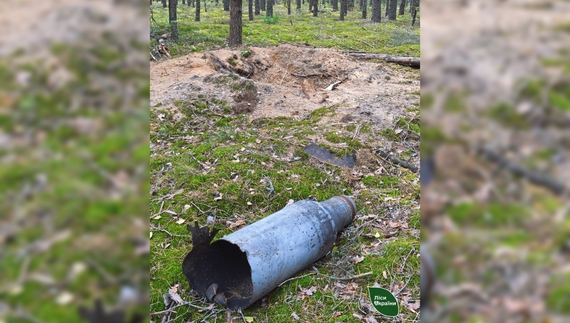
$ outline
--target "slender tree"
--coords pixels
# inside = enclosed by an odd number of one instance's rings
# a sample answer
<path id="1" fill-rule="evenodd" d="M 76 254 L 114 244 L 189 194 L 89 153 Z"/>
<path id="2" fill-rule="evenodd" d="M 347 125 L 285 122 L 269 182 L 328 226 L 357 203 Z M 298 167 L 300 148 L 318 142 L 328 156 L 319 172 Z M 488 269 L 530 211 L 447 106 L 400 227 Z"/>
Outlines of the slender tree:
<path id="1" fill-rule="evenodd" d="M 223 0 L 223 3 L 224 11 L 230 11 L 230 0 Z"/>
<path id="2" fill-rule="evenodd" d="M 366 19 L 367 17 L 367 0 L 362 0 L 362 8 L 361 6 L 362 10 L 362 19 Z"/>
<path id="3" fill-rule="evenodd" d="M 406 0 L 401 0 L 400 6 L 399 9 L 399 15 L 403 15 L 405 14 Z"/>
<path id="4" fill-rule="evenodd" d="M 248 0 L 248 11 L 249 21 L 253 21 L 254 20 L 253 5 L 253 0 Z"/>
<path id="5" fill-rule="evenodd" d="M 337 11 L 339 9 L 338 6 L 338 0 L 331 0 L 332 4 L 331 2 L 333 10 L 333 11 Z"/>
<path id="6" fill-rule="evenodd" d="M 347 0 L 340 0 L 340 20 L 343 21 L 344 21 L 344 18 L 347 12 Z"/>
<path id="7" fill-rule="evenodd" d="M 266 0 L 267 7 L 266 14 L 267 17 L 273 17 L 273 0 Z"/>
<path id="8" fill-rule="evenodd" d="M 419 0 L 411 0 L 411 4 L 412 16 L 412 26 L 414 26 L 416 20 L 417 10 L 419 6 Z"/>
<path id="9" fill-rule="evenodd" d="M 380 23 L 381 21 L 381 0 L 371 0 L 372 4 L 372 9 L 371 22 L 374 23 Z"/>
<path id="10" fill-rule="evenodd" d="M 301 9 L 301 0 L 297 0 L 296 3 L 296 8 L 299 12 Z"/>
<path id="11" fill-rule="evenodd" d="M 386 4 L 385 18 L 386 17 L 388 17 L 389 13 L 390 1 L 392 0 L 386 0 L 385 4 Z"/>
<path id="12" fill-rule="evenodd" d="M 396 20 L 397 18 L 397 0 L 390 0 L 389 3 L 389 10 L 388 19 L 391 20 Z"/>
<path id="13" fill-rule="evenodd" d="M 169 2 L 169 23 L 171 27 L 171 38 L 173 41 L 177 41 L 178 39 L 177 17 L 176 15 L 177 11 L 177 1 L 179 0 L 168 0 Z"/>
<path id="14" fill-rule="evenodd" d="M 288 15 L 291 15 L 291 0 L 287 0 L 287 5 Z"/>
<path id="15" fill-rule="evenodd" d="M 260 0 L 255 0 L 254 5 L 255 3 L 255 10 L 254 14 L 256 15 L 260 15 Z"/>
<path id="16" fill-rule="evenodd" d="M 266 0 L 260 0 L 260 3 L 261 11 L 266 11 Z"/>
<path id="17" fill-rule="evenodd" d="M 163 9 L 164 8 L 168 7 L 167 6 L 167 0 L 162 0 Z"/>
<path id="18" fill-rule="evenodd" d="M 230 0 L 230 28 L 228 45 L 231 47 L 234 47 L 242 44 L 242 0 Z"/>
<path id="19" fill-rule="evenodd" d="M 196 1 L 195 10 L 195 21 L 200 21 L 200 7 L 201 1 L 199 0 L 194 0 Z"/>
<path id="20" fill-rule="evenodd" d="M 313 17 L 317 17 L 318 15 L 318 2 L 319 2 L 318 0 L 314 0 L 313 9 Z"/>

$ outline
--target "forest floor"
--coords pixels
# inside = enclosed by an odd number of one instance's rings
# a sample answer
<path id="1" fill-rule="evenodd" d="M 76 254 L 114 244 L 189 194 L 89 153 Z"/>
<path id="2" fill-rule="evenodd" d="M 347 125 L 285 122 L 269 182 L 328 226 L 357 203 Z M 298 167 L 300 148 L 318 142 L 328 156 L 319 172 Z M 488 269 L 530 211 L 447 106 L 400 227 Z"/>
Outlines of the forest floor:
<path id="1" fill-rule="evenodd" d="M 148 314 L 148 225 L 141 216 L 146 213 L 148 200 L 148 121 L 148 12 L 122 1 L 96 1 L 51 0 L 40 2 L 25 0 L 7 0 L 2 3 L 10 13 L 0 15 L 0 27 L 4 33 L 0 41 L 0 179 L 0 322 L 87 322 L 79 313 L 79 307 L 93 308 L 96 299 L 101 300 L 106 312 L 111 308 Z"/>
<path id="2" fill-rule="evenodd" d="M 568 322 L 570 285 L 569 257 L 570 216 L 567 195 L 570 176 L 570 155 L 567 148 L 570 104 L 570 62 L 567 45 L 570 40 L 569 1 L 548 1 L 514 0 L 490 2 L 480 1 L 427 1 L 422 1 L 422 62 L 422 156 L 435 159 L 435 180 L 422 191 L 422 236 L 435 260 L 438 277 L 429 315 L 421 318 L 431 322 Z M 537 184 L 535 179 L 548 180 Z"/>
<path id="3" fill-rule="evenodd" d="M 185 225 L 198 221 L 200 225 L 211 224 L 220 229 L 219 238 L 281 209 L 289 202 L 313 197 L 320 201 L 342 194 L 354 196 L 358 213 L 353 223 L 344 229 L 331 253 L 276 289 L 244 311 L 245 319 L 262 322 L 318 321 L 323 322 L 378 322 L 383 319 L 370 303 L 366 286 L 382 286 L 398 294 L 401 312 L 396 322 L 419 321 L 419 175 L 382 157 L 378 152 L 382 151 L 419 166 L 419 70 L 380 61 L 366 62 L 354 60 L 339 49 L 318 47 L 303 43 L 289 43 L 276 46 L 251 43 L 234 50 L 219 47 L 200 52 L 180 54 L 151 64 L 151 312 L 165 311 L 163 295 L 176 284 L 180 296 L 190 303 L 169 316 L 177 322 L 206 319 L 220 322 L 241 320 L 238 314 L 210 304 L 191 291 L 181 269 L 182 260 L 191 249 L 190 237 Z M 355 155 L 357 164 L 352 168 L 330 165 L 308 155 L 302 148 L 312 143 L 324 146 L 338 156 Z M 296 14 L 295 21 L 310 19 L 307 14 Z M 152 321 L 159 322 L 164 314 L 152 315 Z M 324 89 L 339 81 L 332 91 Z M 365 29 L 371 26 L 367 23 L 360 23 Z M 179 48 L 191 48 L 183 43 Z"/>

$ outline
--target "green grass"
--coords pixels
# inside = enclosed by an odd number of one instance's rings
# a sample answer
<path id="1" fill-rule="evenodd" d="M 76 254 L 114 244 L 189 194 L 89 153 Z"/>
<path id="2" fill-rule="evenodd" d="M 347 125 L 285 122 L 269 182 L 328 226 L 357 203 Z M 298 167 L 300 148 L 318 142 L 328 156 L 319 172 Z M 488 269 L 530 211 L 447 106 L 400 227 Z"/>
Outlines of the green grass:
<path id="1" fill-rule="evenodd" d="M 21 307 L 21 311 L 43 322 L 84 322 L 78 315 L 78 305 L 93 307 L 94 298 L 101 298 L 107 307 L 118 301 L 120 284 L 108 282 L 109 277 L 142 290 L 147 289 L 148 255 L 135 256 L 133 239 L 147 236 L 145 226 L 134 225 L 136 217 L 144 213 L 145 197 L 149 189 L 147 169 L 149 150 L 147 141 L 148 121 L 148 77 L 141 66 L 126 62 L 124 48 L 110 40 L 106 45 L 82 46 L 59 44 L 53 46 L 49 65 L 43 61 L 27 60 L 19 56 L 17 61 L 7 60 L 0 65 L 0 78 L 3 84 L 0 98 L 12 98 L 3 104 L 5 113 L 0 120 L 14 145 L 6 149 L 0 157 L 0 207 L 3 211 L 0 227 L 12 228 L 0 256 L 0 297 L 11 308 Z M 70 79 L 57 86 L 50 81 L 50 75 L 57 67 L 69 72 Z M 28 86 L 24 87 L 14 81 L 13 76 L 18 70 L 30 73 Z M 56 300 L 65 291 L 74 296 L 69 304 L 59 304 Z M 35 281 L 29 277 L 40 274 L 52 278 L 55 284 Z M 73 264 L 83 264 L 87 270 L 71 278 Z M 9 312 L 7 322 L 30 322 Z M 144 49 L 146 44 L 131 43 L 130 48 Z M 34 250 L 33 245 L 45 245 L 45 249 Z M 133 96 L 123 96 L 126 86 Z M 47 242 L 65 232 L 58 241 Z M 96 264 L 107 276 L 96 270 L 92 264 Z M 26 137 L 35 138 L 31 141 L 21 140 Z"/>
<path id="2" fill-rule="evenodd" d="M 320 8 L 319 16 L 314 18 L 311 13 L 305 11 L 306 4 L 302 12 L 293 11 L 292 15 L 288 17 L 286 7 L 281 4 L 274 6 L 274 18 L 266 18 L 263 11 L 261 16 L 254 16 L 254 21 L 248 21 L 247 6 L 243 10 L 243 25 L 242 30 L 244 47 L 251 46 L 272 46 L 288 42 L 295 43 L 307 43 L 317 47 L 336 48 L 343 50 L 354 50 L 395 55 L 419 57 L 419 26 L 411 27 L 411 15 L 398 16 L 397 21 L 389 21 L 383 18 L 380 24 L 371 24 L 369 19 L 363 20 L 359 11 L 349 12 L 344 21 L 339 21 L 339 11 L 333 12 L 330 7 Z M 222 6 L 216 7 L 208 4 L 208 12 L 201 12 L 201 22 L 194 22 L 195 9 L 179 3 L 177 10 L 177 17 L 179 32 L 179 41 L 175 44 L 171 44 L 171 54 L 177 56 L 199 51 L 217 49 L 226 45 L 229 32 L 229 12 L 224 12 Z M 163 8 L 158 2 L 151 6 L 154 19 L 151 23 L 151 37 L 169 32 L 168 17 L 168 8 Z"/>
<path id="3" fill-rule="evenodd" d="M 334 132 L 324 130 L 328 127 L 322 120 L 323 116 L 335 114 L 335 107 L 324 107 L 315 111 L 307 119 L 299 120 L 285 117 L 255 119 L 250 122 L 246 116 L 227 117 L 219 112 L 219 102 L 214 104 L 209 97 L 199 102 L 178 102 L 176 108 L 159 110 L 164 119 L 159 121 L 157 110 L 151 111 L 151 143 L 158 145 L 151 156 L 151 195 L 150 214 L 158 214 L 161 209 L 173 211 L 178 215 L 164 213 L 157 219 L 151 219 L 153 236 L 151 240 L 151 312 L 164 310 L 162 295 L 173 284 L 180 284 L 182 297 L 196 305 L 207 307 L 207 303 L 190 293 L 190 287 L 181 271 L 182 258 L 192 249 L 186 224 L 197 221 L 204 226 L 207 216 L 215 217 L 219 238 L 236 230 L 229 228 L 229 223 L 244 220 L 247 225 L 283 208 L 289 199 L 298 200 L 311 196 L 321 201 L 340 194 L 352 195 L 358 186 L 338 167 L 320 163 L 307 155 L 301 147 L 310 143 L 309 135 L 322 132 L 330 141 L 349 142 L 349 147 L 339 153 L 371 148 L 357 138 L 352 139 L 354 129 L 340 127 Z M 382 241 L 383 248 L 377 251 L 369 246 L 370 238 L 358 232 L 374 232 L 364 221 L 357 219 L 340 235 L 332 253 L 314 265 L 318 273 L 310 268 L 298 274 L 299 278 L 285 284 L 270 293 L 261 306 L 259 302 L 244 311 L 244 315 L 254 317 L 254 321 L 290 322 L 293 311 L 304 320 L 310 319 L 324 322 L 355 321 L 351 313 L 357 313 L 360 305 L 354 300 L 367 295 L 353 289 L 352 300 L 345 300 L 337 294 L 345 290 L 335 285 L 335 277 L 344 277 L 372 271 L 371 275 L 354 282 L 366 292 L 366 287 L 377 282 L 384 286 L 390 286 L 381 276 L 388 262 L 391 270 L 402 267 L 402 271 L 391 273 L 395 283 L 410 280 L 407 288 L 418 298 L 419 294 L 418 258 L 407 254 L 419 247 L 419 216 L 416 212 L 415 217 L 403 218 L 413 230 L 404 230 L 394 237 Z M 415 203 L 419 189 L 416 174 L 407 171 L 402 179 L 395 174 L 379 176 L 371 172 L 376 166 L 370 164 L 362 183 L 367 185 L 356 198 L 358 214 L 382 217 L 385 211 L 381 201 L 385 199 L 395 199 L 400 208 L 407 209 Z M 181 309 L 173 322 L 198 321 L 210 313 L 212 321 L 226 321 L 226 315 L 219 306 L 212 311 L 200 312 L 187 308 Z M 300 291 L 313 286 L 318 289 L 310 298 Z M 356 266 L 351 257 L 367 253 L 364 260 Z M 201 139 L 192 143 L 178 138 L 195 135 Z M 172 118 L 177 108 L 186 117 L 176 121 Z M 414 315 L 405 308 L 402 312 L 403 318 Z M 269 178 L 273 186 L 272 192 L 265 178 Z M 180 218 L 185 220 L 184 225 L 176 222 Z M 198 123 L 197 110 L 202 112 Z M 283 140 L 286 135 L 293 138 Z"/>

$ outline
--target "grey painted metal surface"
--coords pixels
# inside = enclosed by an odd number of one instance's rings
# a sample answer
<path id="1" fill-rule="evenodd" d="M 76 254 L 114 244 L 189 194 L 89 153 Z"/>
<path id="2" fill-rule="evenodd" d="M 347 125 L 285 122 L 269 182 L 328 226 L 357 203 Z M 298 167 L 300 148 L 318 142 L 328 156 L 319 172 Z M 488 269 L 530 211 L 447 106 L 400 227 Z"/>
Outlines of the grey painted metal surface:
<path id="1" fill-rule="evenodd" d="M 351 198 L 344 196 L 338 196 L 322 202 L 307 200 L 298 201 L 267 217 L 220 239 L 211 244 L 202 244 L 201 248 L 194 249 L 184 258 L 183 271 L 194 290 L 205 296 L 206 290 L 213 291 L 212 284 L 216 284 L 217 302 L 233 310 L 246 308 L 269 292 L 282 282 L 324 256 L 332 249 L 338 233 L 353 220 L 356 213 L 356 206 Z"/>

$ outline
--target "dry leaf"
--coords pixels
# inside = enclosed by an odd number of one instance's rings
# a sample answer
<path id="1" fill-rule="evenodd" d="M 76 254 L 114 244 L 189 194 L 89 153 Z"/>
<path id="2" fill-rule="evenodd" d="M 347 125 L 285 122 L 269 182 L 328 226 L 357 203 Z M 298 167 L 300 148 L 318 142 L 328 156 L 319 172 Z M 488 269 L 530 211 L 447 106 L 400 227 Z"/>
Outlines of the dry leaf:
<path id="1" fill-rule="evenodd" d="M 177 215 L 177 213 L 173 211 L 169 210 L 165 210 L 162 212 L 172 214 L 173 215 Z"/>
<path id="2" fill-rule="evenodd" d="M 354 262 L 357 263 L 358 263 L 362 262 L 365 258 L 366 257 L 360 256 L 355 256 L 354 258 Z"/>
<path id="3" fill-rule="evenodd" d="M 383 271 L 382 274 L 384 279 L 387 279 L 387 275 L 386 271 Z"/>
<path id="4" fill-rule="evenodd" d="M 294 320 L 298 320 L 301 318 L 294 312 L 290 315 L 292 316 Z"/>
<path id="5" fill-rule="evenodd" d="M 157 215 L 151 218 L 157 220 L 161 218 L 161 216 L 159 215 Z"/>
<path id="6" fill-rule="evenodd" d="M 241 219 L 240 219 L 235 222 L 236 223 L 229 221 L 227 221 L 227 224 L 229 224 L 229 228 L 232 229 L 236 227 L 238 227 L 245 224 L 245 221 Z"/>
<path id="7" fill-rule="evenodd" d="M 176 223 L 177 224 L 183 224 L 185 221 L 186 220 L 181 218 L 177 220 Z"/>
<path id="8" fill-rule="evenodd" d="M 180 296 L 179 297 L 178 293 L 174 292 L 171 290 L 169 290 L 168 293 L 172 300 L 179 304 L 185 303 L 184 302 Z"/>
<path id="9" fill-rule="evenodd" d="M 223 195 L 222 193 L 218 193 L 219 195 L 214 198 L 214 201 L 222 200 L 223 196 Z"/>
<path id="10" fill-rule="evenodd" d="M 148 238 L 152 238 L 153 234 L 153 232 L 150 232 L 150 237 Z"/>

